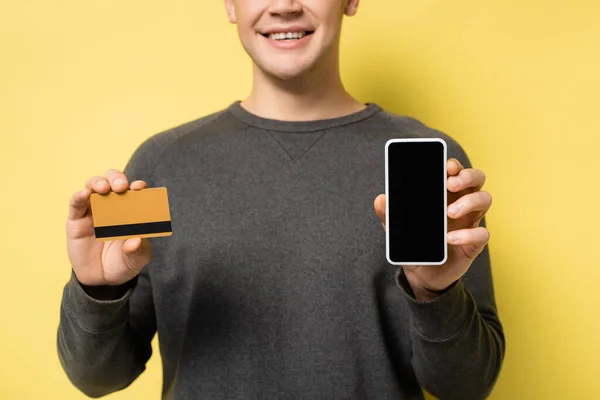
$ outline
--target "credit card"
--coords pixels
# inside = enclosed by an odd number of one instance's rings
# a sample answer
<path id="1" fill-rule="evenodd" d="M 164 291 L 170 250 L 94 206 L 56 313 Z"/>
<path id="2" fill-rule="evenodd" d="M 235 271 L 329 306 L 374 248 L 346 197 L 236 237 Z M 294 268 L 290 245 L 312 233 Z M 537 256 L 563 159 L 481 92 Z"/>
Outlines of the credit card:
<path id="1" fill-rule="evenodd" d="M 168 236 L 172 235 L 171 221 L 167 190 L 165 187 L 131 190 L 121 193 L 111 192 L 107 194 L 93 193 L 90 198 L 91 207 L 96 239 L 102 241 L 131 238 L 136 237 L 146 238 Z"/>

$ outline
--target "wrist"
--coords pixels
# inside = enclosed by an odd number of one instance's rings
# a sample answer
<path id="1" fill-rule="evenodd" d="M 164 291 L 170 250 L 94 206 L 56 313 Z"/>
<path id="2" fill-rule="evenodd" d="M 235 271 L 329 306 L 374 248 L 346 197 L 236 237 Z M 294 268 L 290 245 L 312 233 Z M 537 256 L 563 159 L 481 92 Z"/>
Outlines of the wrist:
<path id="1" fill-rule="evenodd" d="M 440 296 L 440 294 L 432 291 L 426 290 L 428 289 L 417 287 L 413 287 L 411 284 L 411 288 L 413 292 L 415 299 L 419 301 L 425 302 L 432 301 L 438 297 Z"/>
<path id="2" fill-rule="evenodd" d="M 81 282 L 74 273 L 73 275 L 75 279 L 84 292 L 89 296 L 96 300 L 104 301 L 117 300 L 123 297 L 131 288 L 135 287 L 137 279 L 137 276 L 130 280 L 122 284 L 116 285 L 88 285 Z"/>
<path id="3" fill-rule="evenodd" d="M 81 286 L 85 293 L 91 297 L 97 300 L 105 301 L 110 300 L 116 300 L 122 298 L 129 289 L 129 285 L 125 284 L 117 286 L 111 286 L 107 285 L 99 286 L 88 286 L 80 283 Z"/>
<path id="4" fill-rule="evenodd" d="M 430 286 L 425 284 L 411 274 L 405 271 L 404 275 L 409 286 L 412 291 L 413 296 L 419 301 L 425 302 L 432 301 L 445 293 L 449 290 L 455 285 L 457 281 L 455 281 L 448 285 L 434 288 Z"/>

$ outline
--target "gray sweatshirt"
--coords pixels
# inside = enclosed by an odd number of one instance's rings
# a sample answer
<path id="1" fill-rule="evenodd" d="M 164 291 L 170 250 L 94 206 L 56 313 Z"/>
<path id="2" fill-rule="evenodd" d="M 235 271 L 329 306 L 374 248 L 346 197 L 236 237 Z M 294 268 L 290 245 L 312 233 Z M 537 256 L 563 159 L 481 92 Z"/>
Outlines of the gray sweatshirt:
<path id="1" fill-rule="evenodd" d="M 466 275 L 432 302 L 420 302 L 415 299 L 401 268 L 388 264 L 385 255 L 385 232 L 373 209 L 374 198 L 384 192 L 384 144 L 388 139 L 403 137 L 441 137 L 448 143 L 448 157 L 456 157 L 467 169 L 471 165 L 463 148 L 449 136 L 408 117 L 390 114 L 371 102 L 363 111 L 339 118 L 306 122 L 284 122 L 254 116 L 235 102 L 222 111 L 151 136 L 137 148 L 124 170 L 130 181 L 142 179 L 151 187 L 167 187 L 174 235 L 151 239 L 155 255 L 139 276 L 122 287 L 123 294 L 112 300 L 99 300 L 88 293 L 72 274 L 64 289 L 57 340 L 60 362 L 73 384 L 90 397 L 99 397 L 128 387 L 143 371 L 152 351 L 151 341 L 157 332 L 163 367 L 163 399 L 423 399 L 422 387 L 441 399 L 480 399 L 488 396 L 500 371 L 506 345 L 495 304 L 488 246 L 476 259 Z"/>

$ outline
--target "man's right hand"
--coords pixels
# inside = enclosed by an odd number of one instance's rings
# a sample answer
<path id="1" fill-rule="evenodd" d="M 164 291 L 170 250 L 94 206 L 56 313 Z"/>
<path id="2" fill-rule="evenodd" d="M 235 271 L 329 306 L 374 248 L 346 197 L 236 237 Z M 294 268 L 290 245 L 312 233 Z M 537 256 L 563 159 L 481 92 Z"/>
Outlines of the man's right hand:
<path id="1" fill-rule="evenodd" d="M 147 184 L 140 180 L 132 182 L 130 186 L 126 177 L 123 173 L 114 169 L 106 171 L 106 176 L 96 176 L 87 180 L 85 189 L 77 192 L 71 197 L 69 214 L 66 226 L 68 255 L 74 272 L 80 283 L 87 286 L 116 286 L 126 283 L 139 274 L 143 267 L 149 263 L 152 257 L 152 245 L 147 239 L 133 238 L 122 240 L 100 241 L 96 240 L 90 204 L 90 197 L 92 193 L 106 194 L 112 191 L 119 193 L 124 192 L 129 189 L 138 190 L 146 188 Z"/>

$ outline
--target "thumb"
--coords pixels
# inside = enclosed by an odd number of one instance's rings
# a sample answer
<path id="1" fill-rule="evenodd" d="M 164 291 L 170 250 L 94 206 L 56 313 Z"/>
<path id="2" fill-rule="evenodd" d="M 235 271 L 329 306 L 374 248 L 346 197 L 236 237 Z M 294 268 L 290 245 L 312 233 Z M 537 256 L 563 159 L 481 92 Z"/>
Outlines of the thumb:
<path id="1" fill-rule="evenodd" d="M 141 268 L 142 267 L 149 263 L 152 257 L 152 246 L 150 242 L 146 239 L 137 237 L 125 240 L 123 247 L 123 252 L 125 256 L 131 260 L 133 264 Z"/>
<path id="2" fill-rule="evenodd" d="M 385 194 L 379 194 L 374 201 L 374 204 L 375 212 L 377 216 L 380 220 L 385 230 L 386 212 L 386 198 Z"/>

